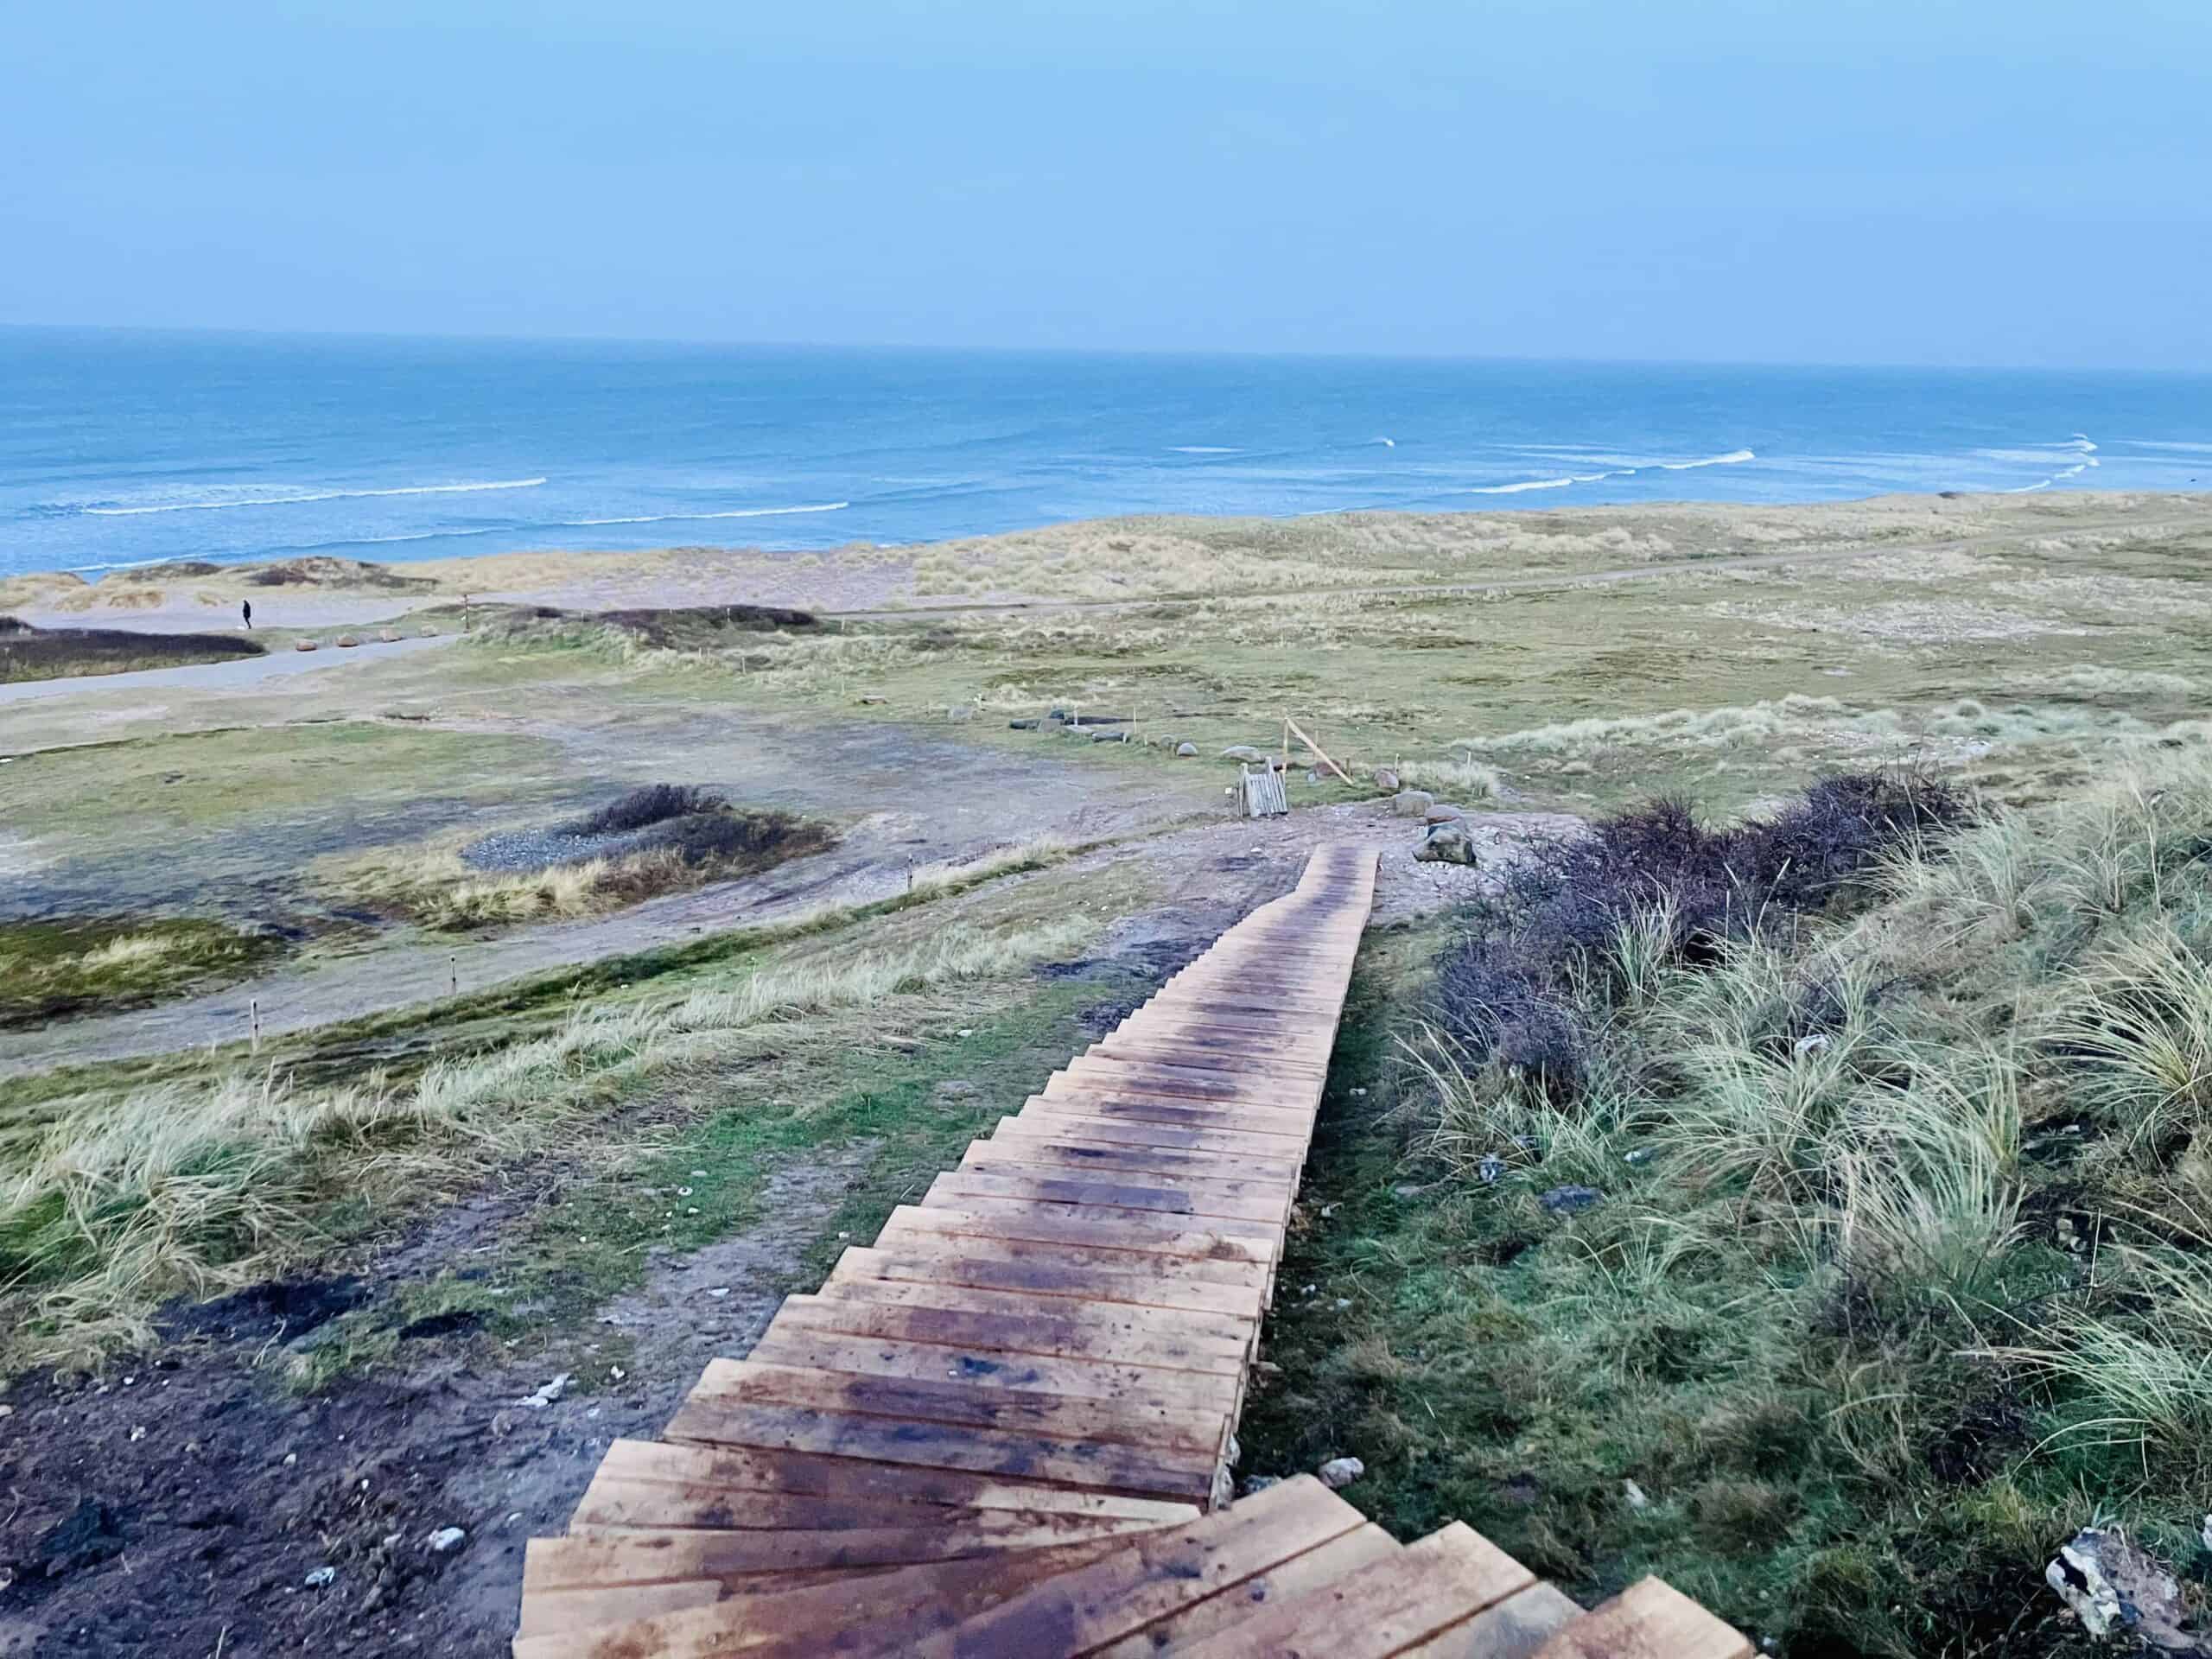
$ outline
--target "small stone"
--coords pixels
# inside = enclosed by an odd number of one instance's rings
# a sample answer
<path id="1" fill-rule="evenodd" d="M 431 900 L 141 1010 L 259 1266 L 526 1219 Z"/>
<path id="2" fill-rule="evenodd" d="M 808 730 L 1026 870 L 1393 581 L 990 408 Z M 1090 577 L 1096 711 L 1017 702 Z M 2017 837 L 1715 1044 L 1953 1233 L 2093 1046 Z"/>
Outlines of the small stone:
<path id="1" fill-rule="evenodd" d="M 720 1287 L 709 1288 L 706 1293 L 710 1298 L 720 1299 L 726 1298 L 731 1294 L 729 1287 Z"/>
<path id="2" fill-rule="evenodd" d="M 859 703 L 865 706 L 882 705 L 887 703 L 887 698 L 880 695 L 868 694 L 861 696 L 858 699 Z"/>
<path id="3" fill-rule="evenodd" d="M 12 1406 L 0 1404 L 0 1419 L 3 1419 L 13 1415 L 15 1409 Z"/>
<path id="4" fill-rule="evenodd" d="M 1478 1163 L 1477 1171 L 1479 1179 L 1485 1185 L 1494 1184 L 1504 1175 L 1507 1166 L 1503 1160 L 1494 1154 L 1485 1154 Z"/>
<path id="5" fill-rule="evenodd" d="M 315 651 L 320 648 L 317 641 L 303 638 L 295 641 L 295 652 L 308 652 Z"/>
<path id="6" fill-rule="evenodd" d="M 397 1548 L 403 1541 L 403 1534 L 398 1531 L 393 1531 L 384 1535 L 380 1541 L 380 1548 L 387 1551 Z"/>
<path id="7" fill-rule="evenodd" d="M 1624 1161 L 1631 1167 L 1639 1167 L 1649 1162 L 1656 1154 L 1656 1148 L 1646 1147 L 1632 1149 L 1624 1154 Z"/>
<path id="8" fill-rule="evenodd" d="M 1373 781 L 1376 786 L 1383 792 L 1394 795 L 1399 792 L 1402 786 L 1398 771 L 1388 766 L 1377 766 L 1373 772 Z"/>
<path id="9" fill-rule="evenodd" d="M 516 1402 L 517 1405 L 533 1409 L 543 1409 L 550 1407 L 560 1400 L 572 1380 L 572 1373 L 560 1373 L 532 1394 Z"/>
<path id="10" fill-rule="evenodd" d="M 689 1173 L 694 1179 L 705 1177 L 709 1173 L 704 1168 L 695 1168 Z"/>
<path id="11" fill-rule="evenodd" d="M 1648 1496 L 1637 1482 L 1632 1479 L 1624 1479 L 1623 1483 L 1624 1497 L 1631 1510 L 1641 1511 L 1648 1507 L 1650 1501 Z"/>
<path id="12" fill-rule="evenodd" d="M 1832 1039 L 1825 1034 L 1814 1034 L 1797 1039 L 1793 1047 L 1794 1054 L 1800 1058 L 1811 1054 L 1824 1052 L 1831 1046 Z"/>
<path id="13" fill-rule="evenodd" d="M 425 1548 L 435 1554 L 448 1554 L 460 1548 L 467 1537 L 465 1529 L 456 1526 L 450 1526 L 431 1532 L 424 1540 Z"/>
<path id="14" fill-rule="evenodd" d="M 306 1586 L 312 1589 L 322 1589 L 334 1583 L 337 1576 L 337 1569 L 333 1566 L 326 1565 L 309 1572 L 305 1577 L 304 1582 Z"/>
<path id="15" fill-rule="evenodd" d="M 296 1453 L 288 1452 L 282 1461 L 283 1466 L 289 1467 L 295 1466 L 297 1462 Z"/>
<path id="16" fill-rule="evenodd" d="M 1333 1490 L 1339 1490 L 1360 1478 L 1365 1472 L 1364 1462 L 1355 1457 L 1342 1457 L 1325 1462 L 1315 1472 L 1325 1485 Z"/>
<path id="17" fill-rule="evenodd" d="M 1574 1215 L 1588 1210 L 1602 1201 L 1605 1196 L 1601 1191 L 1586 1185 L 1569 1185 L 1553 1189 L 1540 1196 L 1539 1204 L 1548 1212 L 1555 1215 Z"/>
<path id="18" fill-rule="evenodd" d="M 1188 741 L 1178 743 L 1175 751 L 1176 758 L 1196 758 L 1200 752 L 1195 744 Z"/>
<path id="19" fill-rule="evenodd" d="M 378 631 L 378 643 L 397 643 L 401 637 L 396 631 L 390 628 L 385 628 Z"/>
<path id="20" fill-rule="evenodd" d="M 342 649 L 358 648 L 361 642 L 359 638 L 352 634 L 340 634 L 335 640 L 336 646 Z"/>
<path id="21" fill-rule="evenodd" d="M 1255 1475 L 1247 1477 L 1240 1484 L 1240 1496 L 1250 1497 L 1281 1484 L 1282 1477 L 1268 1475 Z"/>

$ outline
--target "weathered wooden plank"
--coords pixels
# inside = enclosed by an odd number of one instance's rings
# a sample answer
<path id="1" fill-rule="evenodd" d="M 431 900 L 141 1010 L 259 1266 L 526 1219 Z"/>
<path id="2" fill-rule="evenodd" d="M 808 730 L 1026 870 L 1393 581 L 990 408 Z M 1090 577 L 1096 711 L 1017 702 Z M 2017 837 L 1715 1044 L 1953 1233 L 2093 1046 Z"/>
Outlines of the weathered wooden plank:
<path id="1" fill-rule="evenodd" d="M 1150 1256 L 1174 1258 L 1185 1263 L 1267 1269 L 1274 1254 L 1268 1242 L 1211 1224 L 1160 1223 L 1141 1225 L 1117 1220 L 1084 1220 L 1027 1205 L 1000 1207 L 900 1206 L 879 1237 L 909 1240 L 925 1236 L 972 1236 L 1008 1242 L 1026 1242 L 1116 1251 L 1151 1271 Z"/>
<path id="2" fill-rule="evenodd" d="M 1270 1179 L 1219 1173 L 1198 1175 L 1184 1171 L 1111 1167 L 1070 1152 L 1054 1152 L 1027 1147 L 1018 1141 L 980 1142 L 963 1157 L 957 1172 L 963 1176 L 992 1177 L 1022 1180 L 1084 1184 L 1112 1182 L 1179 1193 L 1192 1208 L 1166 1212 L 1251 1217 L 1277 1227 L 1285 1223 L 1296 1192 L 1296 1184 L 1287 1178 Z"/>
<path id="3" fill-rule="evenodd" d="M 1340 1659 L 1387 1659 L 1534 1584 L 1534 1574 L 1462 1524 L 1454 1522 L 1384 1559 L 1356 1569 L 1328 1586 L 1269 1603 L 1213 1636 L 1176 1650 L 1190 1659 L 1268 1659 L 1294 1649 Z"/>
<path id="4" fill-rule="evenodd" d="M 1027 1315 L 970 1312 L 925 1306 L 889 1306 L 841 1298 L 806 1298 L 790 1297 L 772 1325 L 920 1343 L 1005 1354 L 1092 1358 L 1160 1368 L 1232 1376 L 1241 1373 L 1248 1348 L 1206 1332 L 1173 1333 L 1147 1332 L 1130 1325 Z"/>
<path id="5" fill-rule="evenodd" d="M 1173 1388 L 1149 1388 L 1108 1395 L 1073 1396 L 988 1385 L 986 1382 L 949 1376 L 906 1377 L 830 1371 L 749 1358 L 744 1361 L 715 1360 L 689 1396 L 690 1400 L 790 1405 L 900 1421 L 993 1428 L 1050 1439 L 1173 1446 L 1219 1456 L 1227 1427 L 1223 1413 L 1193 1406 Z"/>
<path id="6" fill-rule="evenodd" d="M 969 1241 L 957 1248 L 963 1259 L 984 1262 L 1038 1262 L 1097 1268 L 1114 1273 L 1159 1279 L 1169 1284 L 1213 1284 L 1262 1290 L 1268 1281 L 1263 1264 L 1212 1257 L 1176 1256 L 1060 1243 L 986 1237 L 955 1230 L 944 1232 L 896 1218 L 880 1233 L 876 1249 L 920 1257 L 949 1255 L 954 1252 L 944 1242 L 953 1236 Z M 915 1210 L 912 1214 L 935 1217 L 938 1211 Z"/>
<path id="7" fill-rule="evenodd" d="M 596 1628 L 564 1628 L 515 1641 L 514 1659 L 811 1659 L 881 1650 L 884 1627 L 922 1632 L 947 1627 L 1044 1579 L 1083 1565 L 1117 1548 L 1110 1540 L 842 1577 L 830 1584 L 744 1595 L 626 1624 Z"/>
<path id="8" fill-rule="evenodd" d="M 1153 1659 L 1155 1655 L 1181 1651 L 1183 1644 L 1198 1642 L 1248 1618 L 1255 1609 L 1326 1587 L 1351 1572 L 1397 1554 L 1402 1547 L 1382 1529 L 1370 1523 L 1342 1535 L 1251 1578 L 1230 1592 L 1201 1601 L 1126 1637 L 1095 1650 L 1092 1659 Z"/>
<path id="9" fill-rule="evenodd" d="M 1696 1603 L 1656 1578 L 1646 1578 L 1592 1611 L 1563 1625 L 1537 1651 L 1537 1659 L 1747 1659 L 1753 1649 L 1745 1637 Z"/>
<path id="10" fill-rule="evenodd" d="M 1128 1146 L 1071 1134 L 1062 1135 L 1008 1120 L 988 1140 L 971 1143 L 969 1156 L 1039 1158 L 1103 1171 L 1130 1171 L 1199 1179 L 1271 1182 L 1286 1188 L 1295 1188 L 1303 1172 L 1296 1160 L 1243 1151 L 1234 1154 L 1154 1146 Z"/>
<path id="11" fill-rule="evenodd" d="M 1218 1219 L 1151 1216 L 1141 1211 L 1100 1212 L 1091 1217 L 1068 1208 L 1006 1200 L 971 1199 L 958 1205 L 914 1206 L 917 1216 L 926 1215 L 944 1232 L 969 1231 L 993 1237 L 1081 1244 L 1145 1253 L 1271 1264 L 1279 1242 L 1254 1224 Z"/>
<path id="12" fill-rule="evenodd" d="M 619 1439 L 611 1445 L 574 1517 L 578 1526 L 699 1526 L 715 1529 L 902 1524 L 908 1520 L 957 1520 L 955 1511 L 995 1511 L 1128 1518 L 1165 1525 L 1191 1518 L 1191 1512 L 1177 1502 L 1014 1484 L 958 1471 L 926 1472 L 783 1450 L 719 1448 Z"/>
<path id="13" fill-rule="evenodd" d="M 1288 1163 L 1303 1167 L 1306 1133 L 1256 1135 L 1243 1129 L 1191 1126 L 1122 1115 L 1088 1113 L 1080 1104 L 1062 1104 L 1039 1100 L 1031 1102 L 1018 1116 L 1001 1117 L 993 1138 L 1010 1133 L 1077 1141 L 1083 1144 L 1109 1144 L 1201 1152 L 1237 1158 L 1249 1153 L 1274 1166 Z"/>
<path id="14" fill-rule="evenodd" d="M 858 1303 L 878 1307 L 928 1308 L 1066 1325 L 1133 1342 L 1154 1338 L 1236 1356 L 1248 1349 L 1259 1322 L 1254 1316 L 1073 1298 L 1044 1299 L 1024 1293 L 937 1282 L 914 1283 L 860 1279 L 831 1280 L 820 1287 L 813 1301 Z"/>
<path id="15" fill-rule="evenodd" d="M 1303 1110 L 1229 1107 L 1181 1097 L 1154 1096 L 1127 1090 L 1064 1084 L 1057 1092 L 1037 1096 L 1025 1104 L 1021 1116 L 1026 1119 L 1033 1108 L 1092 1116 L 1153 1122 L 1194 1129 L 1227 1131 L 1241 1135 L 1274 1138 L 1275 1146 L 1294 1151 L 1300 1158 L 1312 1132 L 1313 1113 Z"/>
<path id="16" fill-rule="evenodd" d="M 1157 1395 L 1191 1410 L 1213 1413 L 1226 1421 L 1239 1401 L 1241 1377 L 1229 1374 L 1164 1370 L 1113 1360 L 1018 1354 L 804 1329 L 794 1325 L 766 1332 L 749 1356 L 766 1363 L 866 1376 L 957 1381 L 976 1386 L 1103 1400 Z"/>
<path id="17" fill-rule="evenodd" d="M 1090 1210 L 1123 1210 L 1249 1223 L 1272 1229 L 1281 1227 L 1286 1206 L 1280 1196 L 1255 1197 L 1243 1192 L 1230 1193 L 1197 1183 L 1172 1186 L 1119 1182 L 1077 1175 L 1071 1178 L 978 1171 L 964 1166 L 938 1176 L 924 1202 L 961 1207 L 976 1199 L 1011 1199 L 1077 1205 Z"/>
<path id="18" fill-rule="evenodd" d="M 1116 1262 L 1100 1260 L 1095 1252 L 1063 1252 L 1063 1260 L 1034 1252 L 1022 1257 L 985 1250 L 935 1253 L 910 1253 L 855 1247 L 842 1252 L 830 1280 L 874 1280 L 896 1283 L 940 1284 L 1025 1293 L 1038 1297 L 1127 1303 L 1136 1306 L 1190 1309 L 1257 1320 L 1263 1309 L 1259 1287 L 1217 1283 L 1172 1274 L 1131 1272 L 1126 1256 Z"/>
<path id="19" fill-rule="evenodd" d="M 880 1419 L 798 1408 L 748 1405 L 693 1400 L 680 1407 L 665 1430 L 668 1439 L 711 1445 L 806 1452 L 881 1465 L 958 1471 L 1056 1486 L 1202 1503 L 1211 1496 L 1217 1464 L 1212 1457 L 1163 1446 L 1141 1449 L 1110 1444 L 1073 1444 L 1012 1433 L 925 1423 L 888 1423 Z"/>
<path id="20" fill-rule="evenodd" d="M 1540 1581 L 1462 1623 L 1405 1650 L 1399 1659 L 1531 1659 L 1554 1633 L 1582 1613 L 1580 1606 L 1552 1586 Z"/>
<path id="21" fill-rule="evenodd" d="M 918 1659 L 1039 1659 L 1047 1654 L 1074 1659 L 1146 1629 L 1196 1604 L 1227 1591 L 1366 1524 L 1357 1513 L 1310 1477 L 1300 1477 L 1245 1500 L 1201 1523 L 1147 1535 L 1080 1569 L 1038 1584 L 986 1612 L 905 1649 Z"/>

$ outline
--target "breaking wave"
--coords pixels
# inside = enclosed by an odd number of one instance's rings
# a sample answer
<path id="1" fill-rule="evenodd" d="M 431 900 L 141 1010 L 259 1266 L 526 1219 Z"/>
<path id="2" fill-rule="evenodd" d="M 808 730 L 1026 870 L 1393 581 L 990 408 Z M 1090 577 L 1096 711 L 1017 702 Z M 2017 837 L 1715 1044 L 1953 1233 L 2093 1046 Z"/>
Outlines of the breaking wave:
<path id="1" fill-rule="evenodd" d="M 197 511 L 212 511 L 299 505 L 336 500 L 424 495 L 473 493 L 536 488 L 549 482 L 546 477 L 350 490 L 306 491 L 135 505 L 85 505 L 76 509 L 91 516 L 126 517 Z"/>

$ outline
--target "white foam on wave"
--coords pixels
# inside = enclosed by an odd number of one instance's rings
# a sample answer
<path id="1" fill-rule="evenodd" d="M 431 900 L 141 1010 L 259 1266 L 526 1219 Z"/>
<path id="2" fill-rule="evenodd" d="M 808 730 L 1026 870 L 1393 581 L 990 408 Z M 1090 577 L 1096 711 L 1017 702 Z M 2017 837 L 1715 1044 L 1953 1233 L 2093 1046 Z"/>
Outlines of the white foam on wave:
<path id="1" fill-rule="evenodd" d="M 1718 455 L 1681 461 L 1656 461 L 1647 464 L 1658 469 L 1670 471 L 1683 471 L 1718 466 L 1741 464 L 1757 460 L 1755 453 L 1747 448 Z"/>
<path id="2" fill-rule="evenodd" d="M 702 512 L 598 518 L 559 522 L 555 527 L 592 527 L 655 523 L 734 519 L 836 512 L 849 507 L 850 502 L 841 501 L 833 503 Z"/>
<path id="3" fill-rule="evenodd" d="M 545 476 L 528 479 L 465 482 L 367 489 L 305 492 L 137 505 L 84 505 L 79 511 L 93 516 L 138 516 L 192 511 L 212 511 L 299 505 L 334 500 L 407 496 L 471 493 L 536 488 L 549 482 Z"/>
<path id="4" fill-rule="evenodd" d="M 1471 486 L 1450 493 L 1461 494 L 1485 494 L 1507 495 L 1535 491 L 1567 487 L 1580 480 L 1571 476 L 1548 479 L 1522 480 L 1508 484 L 1484 486 Z"/>
<path id="5" fill-rule="evenodd" d="M 1183 445 L 1170 447 L 1171 453 L 1192 455 L 1215 455 L 1240 454 L 1241 450 L 1234 448 L 1216 446 Z"/>

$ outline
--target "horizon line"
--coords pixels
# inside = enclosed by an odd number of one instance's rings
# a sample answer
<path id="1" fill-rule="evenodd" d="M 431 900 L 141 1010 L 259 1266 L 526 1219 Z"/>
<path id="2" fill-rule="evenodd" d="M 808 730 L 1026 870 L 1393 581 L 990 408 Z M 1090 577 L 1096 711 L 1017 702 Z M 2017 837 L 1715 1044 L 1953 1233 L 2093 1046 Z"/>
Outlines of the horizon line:
<path id="1" fill-rule="evenodd" d="M 410 331 L 375 328 L 258 328 L 228 325 L 68 322 L 0 320 L 0 333 L 87 334 L 175 337 L 213 336 L 261 340 L 391 342 L 556 346 L 628 346 L 677 349 L 933 356 L 1013 356 L 1210 360 L 1218 359 L 1427 364 L 1499 364 L 1641 368 L 1808 370 L 1845 372 L 1974 372 L 2027 375 L 2125 374 L 2184 378 L 2212 378 L 2212 365 L 2188 366 L 2075 363 L 2060 365 L 1962 361 L 1834 360 L 1821 359 L 1593 356 L 1468 352 L 1325 351 L 1292 348 L 944 344 L 889 340 L 774 340 L 677 335 Z"/>

